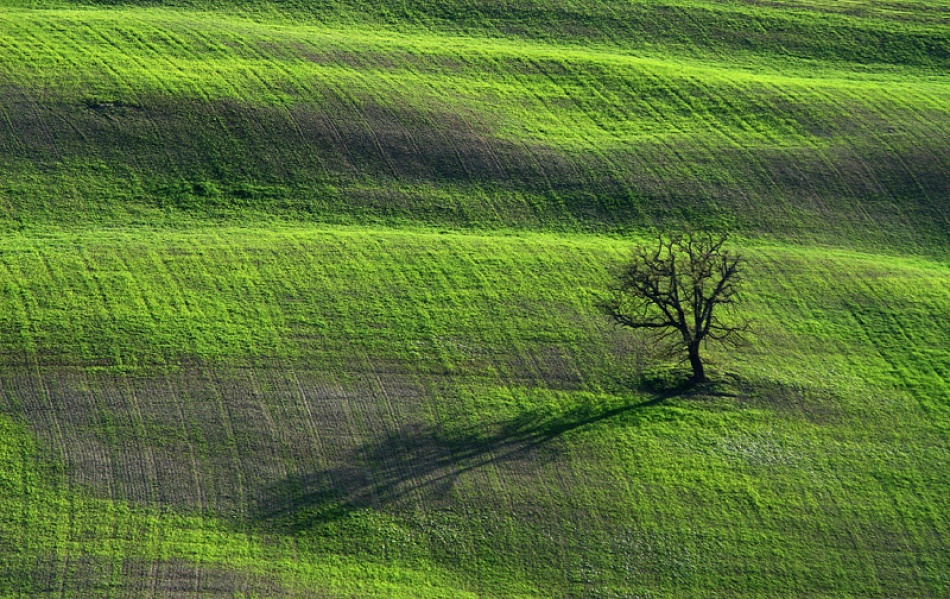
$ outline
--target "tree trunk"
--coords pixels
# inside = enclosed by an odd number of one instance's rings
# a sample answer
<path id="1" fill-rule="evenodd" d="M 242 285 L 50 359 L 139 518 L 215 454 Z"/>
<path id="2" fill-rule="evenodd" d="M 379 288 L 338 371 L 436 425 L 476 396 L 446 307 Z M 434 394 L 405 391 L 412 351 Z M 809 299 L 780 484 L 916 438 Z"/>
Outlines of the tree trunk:
<path id="1" fill-rule="evenodd" d="M 705 372 L 704 366 L 699 353 L 699 346 L 698 344 L 694 346 L 692 345 L 688 347 L 688 351 L 689 359 L 693 372 L 692 378 L 689 381 L 694 384 L 703 383 L 708 381 Z"/>

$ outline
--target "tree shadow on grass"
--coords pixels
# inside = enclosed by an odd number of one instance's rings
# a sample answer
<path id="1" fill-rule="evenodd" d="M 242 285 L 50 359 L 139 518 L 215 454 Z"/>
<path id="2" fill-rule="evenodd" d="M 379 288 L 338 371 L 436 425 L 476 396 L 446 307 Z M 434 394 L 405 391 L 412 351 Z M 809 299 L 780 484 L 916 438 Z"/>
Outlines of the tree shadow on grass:
<path id="1" fill-rule="evenodd" d="M 646 401 L 614 407 L 584 405 L 556 414 L 533 410 L 486 430 L 449 431 L 442 427 L 407 424 L 343 453 L 335 465 L 314 473 L 292 476 L 267 487 L 260 496 L 257 515 L 260 521 L 276 527 L 303 530 L 341 518 L 359 509 L 408 506 L 438 502 L 448 496 L 459 477 L 489 465 L 499 465 L 518 461 L 535 462 L 521 467 L 533 468 L 545 459 L 554 459 L 554 451 L 542 451 L 551 442 L 571 432 L 625 415 L 641 412 L 683 392 L 681 387 L 654 394 Z"/>

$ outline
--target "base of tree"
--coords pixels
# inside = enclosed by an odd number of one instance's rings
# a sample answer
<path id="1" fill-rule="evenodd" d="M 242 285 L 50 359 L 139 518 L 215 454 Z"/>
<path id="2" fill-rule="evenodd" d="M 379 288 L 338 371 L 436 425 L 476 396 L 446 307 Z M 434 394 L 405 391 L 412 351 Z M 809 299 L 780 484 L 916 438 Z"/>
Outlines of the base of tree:
<path id="1" fill-rule="evenodd" d="M 691 370 L 678 366 L 656 366 L 645 370 L 639 375 L 638 387 L 643 391 L 658 394 L 667 394 L 686 391 L 696 386 L 693 379 Z"/>

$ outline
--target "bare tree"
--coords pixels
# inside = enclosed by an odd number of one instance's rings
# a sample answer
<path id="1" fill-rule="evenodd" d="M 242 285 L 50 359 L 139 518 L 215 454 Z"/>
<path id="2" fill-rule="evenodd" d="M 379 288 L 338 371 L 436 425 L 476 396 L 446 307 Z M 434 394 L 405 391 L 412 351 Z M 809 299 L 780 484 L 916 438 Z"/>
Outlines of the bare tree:
<path id="1" fill-rule="evenodd" d="M 720 318 L 722 311 L 716 307 L 732 308 L 738 300 L 738 289 L 742 281 L 743 257 L 724 247 L 728 235 L 709 232 L 688 232 L 670 236 L 659 234 L 652 245 L 641 245 L 634 248 L 632 258 L 620 271 L 609 296 L 603 303 L 604 310 L 616 324 L 632 329 L 648 331 L 659 345 L 673 356 L 685 353 L 692 369 L 691 384 L 708 381 L 700 349 L 709 340 L 737 343 L 741 341 L 741 333 L 748 328 L 747 323 L 726 324 Z"/>

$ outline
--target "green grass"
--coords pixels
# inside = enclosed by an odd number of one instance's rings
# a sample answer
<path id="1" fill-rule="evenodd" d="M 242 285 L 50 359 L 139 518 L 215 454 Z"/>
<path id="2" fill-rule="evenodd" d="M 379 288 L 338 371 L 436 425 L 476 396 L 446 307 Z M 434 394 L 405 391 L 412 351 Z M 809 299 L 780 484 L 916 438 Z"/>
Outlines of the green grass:
<path id="1" fill-rule="evenodd" d="M 0 524 L 4 542 L 0 563 L 0 592 L 11 595 L 50 596 L 59 593 L 58 585 L 77 582 L 66 577 L 79 575 L 82 579 L 79 593 L 108 595 L 129 591 L 122 569 L 136 563 L 191 563 L 190 570 L 214 572 L 217 568 L 240 584 L 257 584 L 276 592 L 359 593 L 364 596 L 470 597 L 453 588 L 457 581 L 431 564 L 370 563 L 342 556 L 324 557 L 293 550 L 290 546 L 265 534 L 235 530 L 229 524 L 207 517 L 183 516 L 132 506 L 124 502 L 85 498 L 63 488 L 61 473 L 47 469 L 36 472 L 36 448 L 28 431 L 4 418 L 0 423 L 0 457 L 4 478 L 0 480 L 0 496 L 4 517 Z M 53 568 L 63 567 L 65 580 L 56 581 Z"/>
<path id="2" fill-rule="evenodd" d="M 493 236 L 376 229 L 277 228 L 177 231 L 95 231 L 6 241 L 3 248 L 5 335 L 6 401 L 52 451 L 61 491 L 14 492 L 20 483 L 7 484 L 9 513 L 34 505 L 35 515 L 6 522 L 9 539 L 47 530 L 19 549 L 22 560 L 41 555 L 112 557 L 99 570 L 121 589 L 128 561 L 181 559 L 248 572 L 288 587 L 324 580 L 335 593 L 363 583 L 360 593 L 417 596 L 433 584 L 433 597 L 468 591 L 489 596 L 609 595 L 624 592 L 771 594 L 941 594 L 947 569 L 941 540 L 947 533 L 947 356 L 939 314 L 950 312 L 950 272 L 944 263 L 772 245 L 750 247 L 749 287 L 743 310 L 757 321 L 756 343 L 734 354 L 710 348 L 721 381 L 718 395 L 674 397 L 650 406 L 651 392 L 632 386 L 639 352 L 596 311 L 595 298 L 628 242 L 592 236 Z M 31 460 L 22 458 L 12 478 L 29 476 Z M 94 526 L 104 510 L 113 515 L 103 529 Z M 330 569 L 326 555 L 340 555 L 343 563 Z M 169 508 L 196 514 L 181 520 Z"/>
<path id="3" fill-rule="evenodd" d="M 88 2 L 0 0 L 0 597 L 246 596 L 251 597 L 941 597 L 950 589 L 950 357 L 946 321 L 950 313 L 950 85 L 950 5 L 942 1 L 738 1 L 372 2 Z M 654 359 L 644 341 L 612 326 L 596 306 L 612 271 L 636 240 L 681 225 L 728 227 L 750 262 L 740 315 L 755 323 L 748 347 L 707 349 L 716 383 L 697 392 L 674 392 L 675 368 Z"/>
<path id="4" fill-rule="evenodd" d="M 7 226 L 179 222 L 183 219 L 275 218 L 336 224 L 370 224 L 622 232 L 645 225 L 725 221 L 750 234 L 945 255 L 948 224 L 945 208 L 949 103 L 944 67 L 882 61 L 861 65 L 787 53 L 683 52 L 668 44 L 639 48 L 569 36 L 555 40 L 496 36 L 491 29 L 449 33 L 436 26 L 378 27 L 368 23 L 265 20 L 170 8 L 11 9 L 0 15 L 0 93 L 5 99 L 0 194 Z M 856 18 L 853 26 L 875 27 Z"/>

